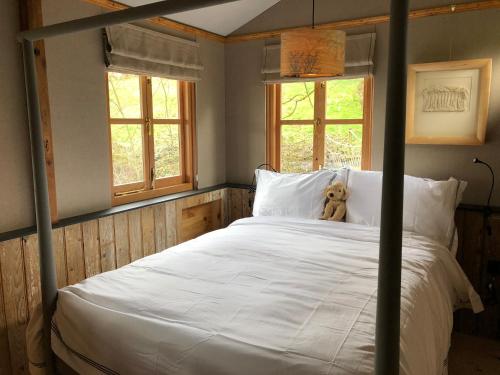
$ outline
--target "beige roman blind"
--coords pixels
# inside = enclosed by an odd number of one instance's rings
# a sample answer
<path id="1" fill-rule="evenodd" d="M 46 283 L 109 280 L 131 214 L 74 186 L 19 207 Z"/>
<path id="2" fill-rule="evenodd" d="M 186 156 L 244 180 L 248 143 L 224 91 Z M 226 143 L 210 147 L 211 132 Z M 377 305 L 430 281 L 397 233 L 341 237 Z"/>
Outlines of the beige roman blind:
<path id="1" fill-rule="evenodd" d="M 375 47 L 376 33 L 367 33 L 369 34 L 351 35 L 346 37 L 345 75 L 340 77 L 333 77 L 330 79 L 349 77 L 363 76 L 373 73 L 374 63 L 373 59 Z M 280 77 L 280 52 L 281 54 L 280 44 L 272 44 L 264 47 L 263 56 L 262 74 L 264 83 L 274 83 L 296 81 L 302 80 L 299 78 L 290 78 Z M 328 78 L 323 77 L 319 80 L 327 80 Z"/>
<path id="2" fill-rule="evenodd" d="M 199 54 L 199 46 L 196 42 L 176 37 L 131 25 L 118 25 L 105 28 L 104 36 L 105 62 L 109 69 L 117 72 L 148 75 L 187 81 L 196 81 L 201 79 L 201 72 L 203 68 Z"/>

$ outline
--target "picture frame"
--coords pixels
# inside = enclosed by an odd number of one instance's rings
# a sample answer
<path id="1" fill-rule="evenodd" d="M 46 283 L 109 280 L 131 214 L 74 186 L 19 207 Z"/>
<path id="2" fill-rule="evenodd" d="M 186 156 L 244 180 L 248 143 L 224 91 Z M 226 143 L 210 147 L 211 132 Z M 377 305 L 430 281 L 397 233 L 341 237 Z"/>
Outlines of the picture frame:
<path id="1" fill-rule="evenodd" d="M 408 65 L 407 90 L 406 143 L 412 144 L 482 145 L 485 141 L 489 106 L 492 66 L 492 58 L 416 64 Z"/>

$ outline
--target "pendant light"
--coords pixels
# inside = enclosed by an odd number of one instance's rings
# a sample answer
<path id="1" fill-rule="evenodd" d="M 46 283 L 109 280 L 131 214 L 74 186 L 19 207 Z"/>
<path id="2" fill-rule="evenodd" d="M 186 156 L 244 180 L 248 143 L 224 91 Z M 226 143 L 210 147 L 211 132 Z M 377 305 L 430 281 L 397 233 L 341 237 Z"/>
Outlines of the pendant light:
<path id="1" fill-rule="evenodd" d="M 302 78 L 330 77 L 339 76 L 344 74 L 345 51 L 345 32 L 338 30 L 323 30 L 315 28 L 315 0 L 313 0 L 312 9 L 312 28 L 288 31 L 281 34 L 281 77 Z"/>

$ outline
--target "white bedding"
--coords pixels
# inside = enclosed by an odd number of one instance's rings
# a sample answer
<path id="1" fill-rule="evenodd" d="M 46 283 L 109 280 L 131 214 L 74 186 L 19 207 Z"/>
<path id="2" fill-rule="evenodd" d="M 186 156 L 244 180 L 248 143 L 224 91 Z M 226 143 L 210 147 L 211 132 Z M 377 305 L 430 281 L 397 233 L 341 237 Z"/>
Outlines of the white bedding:
<path id="1" fill-rule="evenodd" d="M 379 228 L 350 224 L 314 220 L 259 217 L 239 220 L 226 229 L 220 230 L 135 262 L 118 270 L 101 274 L 60 290 L 54 322 L 53 347 L 56 354 L 80 373 L 89 374 L 114 373 L 129 374 L 274 374 L 371 374 L 373 370 Z M 403 250 L 401 328 L 401 374 L 441 374 L 450 343 L 453 308 L 471 306 L 476 312 L 482 309 L 481 302 L 456 261 L 446 248 L 424 237 L 405 232 Z M 85 357 L 99 364 L 101 370 L 89 364 Z"/>

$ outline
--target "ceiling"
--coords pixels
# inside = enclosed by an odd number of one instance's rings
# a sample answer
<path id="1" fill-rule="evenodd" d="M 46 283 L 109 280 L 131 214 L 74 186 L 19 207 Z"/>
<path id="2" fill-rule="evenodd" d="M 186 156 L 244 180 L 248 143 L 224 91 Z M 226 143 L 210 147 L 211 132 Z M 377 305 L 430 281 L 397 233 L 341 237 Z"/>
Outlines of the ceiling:
<path id="1" fill-rule="evenodd" d="M 202 9 L 178 13 L 170 15 L 166 18 L 224 36 L 228 35 L 271 7 L 280 0 L 240 0 L 231 3 L 207 7 Z M 121 0 L 118 2 L 131 6 L 138 6 L 156 2 L 157 0 Z"/>

